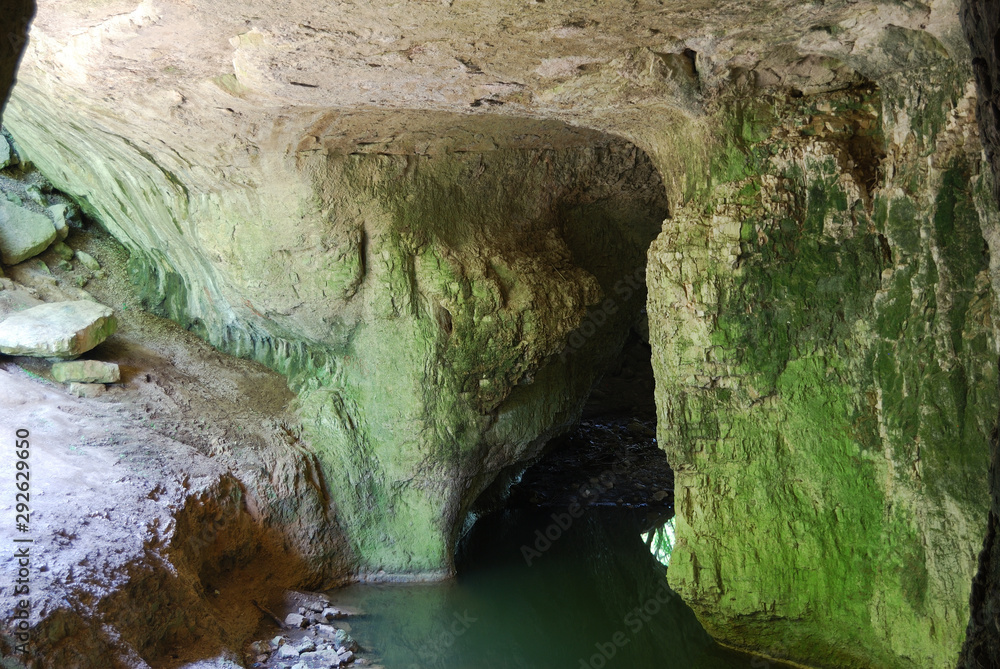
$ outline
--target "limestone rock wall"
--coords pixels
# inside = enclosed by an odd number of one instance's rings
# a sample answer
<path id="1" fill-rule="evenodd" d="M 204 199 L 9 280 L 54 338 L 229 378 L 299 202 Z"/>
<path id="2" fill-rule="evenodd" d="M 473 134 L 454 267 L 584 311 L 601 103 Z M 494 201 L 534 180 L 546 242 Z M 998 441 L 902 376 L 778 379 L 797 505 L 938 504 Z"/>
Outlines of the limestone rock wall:
<path id="1" fill-rule="evenodd" d="M 860 667 L 953 667 L 967 624 L 970 586 L 986 526 L 988 441 L 997 411 L 995 300 L 984 228 L 997 214 L 982 178 L 971 87 L 959 76 L 950 81 L 939 72 L 920 83 L 890 81 L 826 95 L 767 100 L 737 93 L 720 111 L 721 142 L 711 183 L 669 221 L 649 252 L 650 334 L 654 349 L 660 438 L 676 471 L 677 544 L 668 577 L 713 635 L 728 643 L 815 666 Z"/>

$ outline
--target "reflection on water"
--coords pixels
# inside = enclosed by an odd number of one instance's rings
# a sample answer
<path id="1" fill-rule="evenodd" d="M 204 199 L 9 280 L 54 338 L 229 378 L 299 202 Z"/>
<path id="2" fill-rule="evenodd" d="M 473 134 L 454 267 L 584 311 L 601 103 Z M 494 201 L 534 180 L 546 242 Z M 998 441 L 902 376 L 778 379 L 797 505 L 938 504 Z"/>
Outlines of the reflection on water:
<path id="1" fill-rule="evenodd" d="M 654 558 L 641 536 L 647 521 L 634 511 L 611 508 L 591 508 L 576 516 L 566 513 L 521 509 L 503 511 L 478 520 L 457 554 L 459 576 L 450 582 L 420 585 L 356 585 L 330 593 L 335 602 L 360 609 L 367 615 L 352 621 L 352 633 L 362 646 L 375 652 L 387 669 L 587 669 L 618 668 L 637 669 L 765 667 L 768 663 L 718 647 L 704 631 L 689 608 L 666 585 L 665 568 Z"/>

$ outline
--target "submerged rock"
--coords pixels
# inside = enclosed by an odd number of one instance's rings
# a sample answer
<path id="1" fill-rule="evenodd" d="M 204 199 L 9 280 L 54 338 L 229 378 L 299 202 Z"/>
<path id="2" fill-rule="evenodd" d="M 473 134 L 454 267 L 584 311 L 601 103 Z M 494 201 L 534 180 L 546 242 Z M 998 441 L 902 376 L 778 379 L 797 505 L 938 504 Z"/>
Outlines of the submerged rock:
<path id="1" fill-rule="evenodd" d="M 82 300 L 78 301 L 43 304 L 12 315 L 0 323 L 0 352 L 10 355 L 19 355 L 41 357 L 74 358 L 92 349 L 116 331 L 117 321 L 110 308 L 95 302 Z"/>
<path id="2" fill-rule="evenodd" d="M 56 228 L 48 217 L 0 199 L 0 260 L 7 265 L 14 265 L 44 252 L 57 237 Z"/>
<path id="3" fill-rule="evenodd" d="M 350 651 L 357 651 L 359 647 L 356 641 L 348 634 L 346 630 L 338 629 L 335 634 L 335 640 L 339 648 L 346 649 Z"/>
<path id="4" fill-rule="evenodd" d="M 109 383 L 114 383 L 120 380 L 120 370 L 118 364 L 92 360 L 80 360 L 68 362 L 53 363 L 52 370 L 53 377 L 58 381 L 65 383 L 69 382 L 92 383 L 104 384 Z"/>

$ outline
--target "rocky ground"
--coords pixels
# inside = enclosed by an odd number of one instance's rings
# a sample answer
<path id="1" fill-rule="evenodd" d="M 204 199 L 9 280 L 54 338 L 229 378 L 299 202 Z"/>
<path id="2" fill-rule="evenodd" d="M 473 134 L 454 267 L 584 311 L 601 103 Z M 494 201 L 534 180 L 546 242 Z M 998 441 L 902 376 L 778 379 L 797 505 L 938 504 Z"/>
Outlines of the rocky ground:
<path id="1" fill-rule="evenodd" d="M 247 666 L 262 669 L 326 669 L 337 666 L 367 666 L 380 669 L 350 635 L 352 625 L 347 621 L 361 615 L 358 611 L 334 605 L 326 595 L 288 591 L 284 597 L 280 611 L 287 612 L 283 618 L 278 614 L 262 607 L 264 614 L 257 636 L 267 637 L 249 644 L 245 657 Z"/>
<path id="2" fill-rule="evenodd" d="M 283 611 L 287 587 L 331 585 L 318 574 L 344 574 L 343 548 L 309 446 L 300 439 L 285 380 L 262 366 L 222 355 L 174 323 L 145 313 L 131 289 L 125 269 L 126 252 L 97 227 L 73 216 L 63 248 L 55 243 L 38 256 L 6 268 L 0 283 L 0 319 L 44 302 L 93 299 L 112 308 L 119 322 L 118 331 L 80 359 L 116 364 L 121 376 L 116 383 L 93 384 L 88 397 L 78 397 L 53 375 L 53 363 L 45 358 L 0 356 L 0 438 L 12 449 L 16 434 L 29 436 L 30 489 L 16 501 L 14 457 L 8 458 L 0 482 L 0 541 L 3 545 L 0 600 L 5 611 L 16 613 L 24 593 L 14 593 L 15 579 L 28 578 L 30 634 L 26 641 L 15 636 L 16 617 L 3 635 L 4 667 L 15 659 L 30 667 L 244 667 L 241 650 L 254 640 L 265 609 Z M 23 164 L 0 171 L 0 186 L 9 202 L 41 214 L 52 204 L 66 201 Z M 26 577 L 13 549 L 30 546 Z M 27 503 L 29 522 L 16 526 L 17 502 Z"/>

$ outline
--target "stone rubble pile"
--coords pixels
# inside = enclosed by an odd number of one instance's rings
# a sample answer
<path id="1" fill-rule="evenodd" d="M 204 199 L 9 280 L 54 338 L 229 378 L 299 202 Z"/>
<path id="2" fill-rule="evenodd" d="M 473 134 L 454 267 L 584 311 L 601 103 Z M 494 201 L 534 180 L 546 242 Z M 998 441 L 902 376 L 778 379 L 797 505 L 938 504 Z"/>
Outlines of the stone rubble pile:
<path id="1" fill-rule="evenodd" d="M 104 275 L 100 262 L 91 255 L 66 243 L 72 227 L 81 227 L 79 209 L 18 156 L 17 149 L 4 133 L 0 135 L 0 181 L 0 264 L 12 268 L 16 283 L 0 283 L 0 290 L 11 289 L 0 302 L 0 354 L 71 361 L 102 343 L 117 330 L 117 321 L 111 308 L 96 302 L 87 292 L 60 284 L 48 266 L 53 264 L 65 272 L 74 271 L 74 261 L 81 270 L 74 278 L 79 289 L 92 277 Z M 120 382 L 121 375 L 117 364 L 91 360 L 79 360 L 70 362 L 54 362 L 51 371 L 53 380 L 66 384 L 69 392 L 79 397 L 95 397 L 105 392 L 106 384 Z M 49 252 L 44 262 L 38 255 Z"/>
<path id="2" fill-rule="evenodd" d="M 16 148 L 10 143 L 5 135 L 0 134 L 0 170 L 10 169 L 4 182 L 3 197 L 0 201 L 0 261 L 4 265 L 11 266 L 42 254 L 53 245 L 65 241 L 69 235 L 70 227 L 80 227 L 80 216 L 78 208 L 60 193 L 54 193 L 51 184 L 37 173 L 30 165 L 19 159 Z M 101 269 L 99 264 L 94 258 L 80 251 L 75 257 L 82 265 L 95 272 Z M 67 258 L 62 250 L 56 251 L 67 263 L 74 258 L 72 252 Z M 52 198 L 65 201 L 50 202 Z M 34 205 L 25 203 L 26 198 Z"/>
<path id="3" fill-rule="evenodd" d="M 289 613 L 284 620 L 284 625 L 291 630 L 286 634 L 277 636 L 269 641 L 257 641 L 250 645 L 248 661 L 249 666 L 260 669 L 329 669 L 351 665 L 359 666 L 368 664 L 367 660 L 354 656 L 360 649 L 344 624 L 338 628 L 332 622 L 347 618 L 348 614 L 330 604 L 328 600 L 316 599 L 298 608 L 298 613 Z"/>

